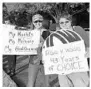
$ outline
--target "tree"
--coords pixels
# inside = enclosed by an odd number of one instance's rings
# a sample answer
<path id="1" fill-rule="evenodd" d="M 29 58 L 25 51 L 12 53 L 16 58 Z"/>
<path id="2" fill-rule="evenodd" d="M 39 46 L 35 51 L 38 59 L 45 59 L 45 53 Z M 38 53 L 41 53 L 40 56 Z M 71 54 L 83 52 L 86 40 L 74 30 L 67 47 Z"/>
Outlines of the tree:
<path id="1" fill-rule="evenodd" d="M 35 12 L 41 10 L 39 11 L 47 12 L 54 18 L 57 23 L 57 19 L 56 19 L 58 15 L 64 11 L 68 11 L 69 13 L 73 15 L 74 14 L 82 10 L 81 9 L 85 10 L 83 9 L 86 7 L 86 3 L 5 3 L 5 4 L 7 7 L 7 11 L 10 12 L 14 10 L 18 10 L 19 13 L 21 13 L 25 10 L 30 14 L 34 13 Z"/>
<path id="2" fill-rule="evenodd" d="M 9 15 L 7 11 L 7 8 L 5 4 L 3 4 L 3 23 L 5 23 L 5 20 L 8 20 Z"/>

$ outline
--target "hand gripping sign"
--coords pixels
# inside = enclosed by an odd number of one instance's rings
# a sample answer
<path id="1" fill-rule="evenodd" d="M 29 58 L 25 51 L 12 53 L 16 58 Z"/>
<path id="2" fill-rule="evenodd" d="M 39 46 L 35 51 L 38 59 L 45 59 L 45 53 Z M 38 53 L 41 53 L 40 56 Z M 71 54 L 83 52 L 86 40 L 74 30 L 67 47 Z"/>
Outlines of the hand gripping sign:
<path id="1" fill-rule="evenodd" d="M 44 64 L 45 74 L 63 74 L 61 75 L 69 74 L 73 72 L 79 72 L 88 71 L 88 67 L 87 60 L 84 55 L 85 55 L 85 47 L 84 42 L 80 35 L 73 31 L 63 30 L 59 31 L 57 31 L 51 34 L 46 40 L 43 45 L 42 51 L 43 59 L 42 57 Z"/>

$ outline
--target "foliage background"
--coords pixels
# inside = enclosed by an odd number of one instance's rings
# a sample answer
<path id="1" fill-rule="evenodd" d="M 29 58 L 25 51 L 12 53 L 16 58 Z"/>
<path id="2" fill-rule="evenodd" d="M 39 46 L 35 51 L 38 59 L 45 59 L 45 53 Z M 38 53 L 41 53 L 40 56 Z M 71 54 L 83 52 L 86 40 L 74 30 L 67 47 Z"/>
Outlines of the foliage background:
<path id="1" fill-rule="evenodd" d="M 87 9 L 88 7 L 89 9 L 89 3 L 3 3 L 3 23 L 6 22 L 4 21 L 9 19 L 11 23 L 11 24 L 15 24 L 18 25 L 19 23 L 23 23 L 19 25 L 23 26 L 23 25 L 25 26 L 31 23 L 31 18 L 32 14 L 38 11 L 42 11 L 41 12 L 46 19 L 49 18 L 49 19 L 53 19 L 55 20 L 54 23 L 57 22 L 57 16 L 59 16 L 59 14 L 60 14 L 64 11 L 68 12 L 72 15 L 74 15 L 83 11 Z"/>

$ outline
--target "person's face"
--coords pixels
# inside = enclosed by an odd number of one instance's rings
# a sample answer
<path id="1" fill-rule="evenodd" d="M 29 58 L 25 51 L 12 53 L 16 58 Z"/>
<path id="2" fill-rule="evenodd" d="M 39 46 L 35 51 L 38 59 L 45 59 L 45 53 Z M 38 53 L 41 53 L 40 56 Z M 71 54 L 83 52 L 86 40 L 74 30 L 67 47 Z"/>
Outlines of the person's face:
<path id="1" fill-rule="evenodd" d="M 71 28 L 71 21 L 66 19 L 67 18 L 60 18 L 59 22 L 60 28 L 65 29 L 66 30 Z"/>
<path id="2" fill-rule="evenodd" d="M 37 21 L 33 21 L 33 24 L 36 29 L 40 29 L 42 26 L 42 22 L 44 21 L 40 20 L 35 20 Z"/>

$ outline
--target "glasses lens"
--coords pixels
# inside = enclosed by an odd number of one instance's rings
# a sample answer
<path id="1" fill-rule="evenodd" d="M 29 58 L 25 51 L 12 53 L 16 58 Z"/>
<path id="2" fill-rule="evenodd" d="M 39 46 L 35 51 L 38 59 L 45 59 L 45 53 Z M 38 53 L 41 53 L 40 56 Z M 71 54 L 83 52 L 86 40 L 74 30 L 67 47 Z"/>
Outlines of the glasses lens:
<path id="1" fill-rule="evenodd" d="M 66 24 L 70 22 L 68 21 L 64 21 L 66 22 L 60 22 L 60 24 L 62 24 L 66 23 Z"/>
<path id="2" fill-rule="evenodd" d="M 69 23 L 69 21 L 65 21 L 65 23 Z"/>
<path id="3" fill-rule="evenodd" d="M 39 23 L 37 22 L 41 23 L 43 22 L 39 20 L 34 22 L 35 23 Z"/>
<path id="4" fill-rule="evenodd" d="M 64 22 L 60 22 L 60 24 L 64 24 Z"/>

